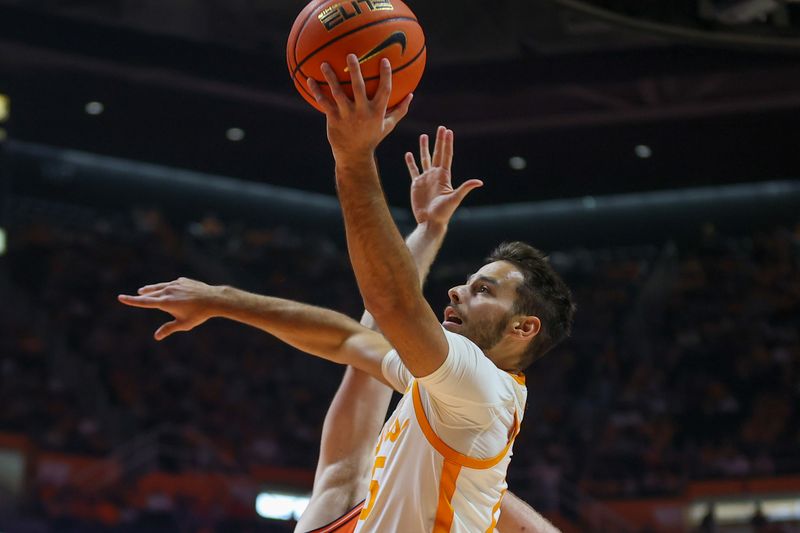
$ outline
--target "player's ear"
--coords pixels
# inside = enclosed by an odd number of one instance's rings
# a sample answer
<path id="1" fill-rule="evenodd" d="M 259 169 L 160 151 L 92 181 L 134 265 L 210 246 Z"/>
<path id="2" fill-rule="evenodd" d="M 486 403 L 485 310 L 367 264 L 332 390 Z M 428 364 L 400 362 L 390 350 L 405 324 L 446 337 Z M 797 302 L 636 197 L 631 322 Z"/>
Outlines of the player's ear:
<path id="1" fill-rule="evenodd" d="M 512 334 L 524 340 L 534 338 L 541 331 L 541 320 L 537 317 L 532 315 L 526 316 L 517 316 L 512 323 L 513 329 Z"/>

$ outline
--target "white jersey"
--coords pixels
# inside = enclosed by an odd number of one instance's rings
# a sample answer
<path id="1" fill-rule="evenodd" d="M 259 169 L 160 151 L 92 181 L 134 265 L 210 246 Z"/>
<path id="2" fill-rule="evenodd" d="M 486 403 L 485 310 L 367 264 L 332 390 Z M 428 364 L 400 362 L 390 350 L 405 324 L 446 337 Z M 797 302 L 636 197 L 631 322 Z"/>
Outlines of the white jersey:
<path id="1" fill-rule="evenodd" d="M 449 346 L 448 357 L 439 369 L 424 378 L 414 379 L 395 351 L 389 352 L 383 362 L 383 373 L 388 382 L 405 394 L 383 429 L 377 443 L 369 491 L 355 531 L 363 533 L 450 533 L 494 532 L 501 502 L 506 489 L 506 472 L 511 458 L 513 441 L 518 432 L 527 394 L 523 376 L 516 376 L 498 369 L 474 343 L 462 336 L 445 330 Z"/>

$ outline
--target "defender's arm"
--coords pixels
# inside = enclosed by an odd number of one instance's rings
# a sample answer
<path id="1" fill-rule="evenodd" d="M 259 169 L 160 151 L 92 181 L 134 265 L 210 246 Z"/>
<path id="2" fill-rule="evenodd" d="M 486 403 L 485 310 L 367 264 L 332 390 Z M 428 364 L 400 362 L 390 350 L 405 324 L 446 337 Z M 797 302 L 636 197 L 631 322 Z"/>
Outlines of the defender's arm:
<path id="1" fill-rule="evenodd" d="M 536 533 L 560 533 L 560 530 L 554 526 L 546 519 L 526 503 L 511 493 L 507 492 L 501 504 L 501 513 L 497 526 L 497 530 L 501 533 L 521 533 L 525 532 Z"/>
<path id="2" fill-rule="evenodd" d="M 165 324 L 155 332 L 155 339 L 161 340 L 178 331 L 188 331 L 214 317 L 226 318 L 252 326 L 271 334 L 299 350 L 337 363 L 351 365 L 364 371 L 382 381 L 381 361 L 391 347 L 383 336 L 364 327 L 354 320 L 338 312 L 284 299 L 258 295 L 226 286 L 210 286 L 204 283 L 184 278 L 141 288 L 138 296 L 119 295 L 119 301 L 129 306 L 159 309 L 173 315 L 174 320 Z"/>

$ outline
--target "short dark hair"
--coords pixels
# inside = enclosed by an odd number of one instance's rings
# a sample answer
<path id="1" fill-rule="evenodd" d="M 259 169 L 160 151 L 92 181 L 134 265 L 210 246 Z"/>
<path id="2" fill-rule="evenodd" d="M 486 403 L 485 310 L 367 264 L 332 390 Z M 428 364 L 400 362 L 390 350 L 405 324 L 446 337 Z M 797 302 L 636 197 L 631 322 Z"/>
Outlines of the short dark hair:
<path id="1" fill-rule="evenodd" d="M 538 316 L 541 321 L 541 329 L 526 353 L 521 365 L 524 369 L 570 335 L 575 309 L 570 289 L 551 265 L 546 255 L 541 251 L 523 242 L 504 242 L 495 248 L 486 260 L 486 264 L 498 261 L 506 261 L 511 263 L 523 273 L 524 281 L 517 289 L 518 294 L 514 309 L 515 313 Z"/>

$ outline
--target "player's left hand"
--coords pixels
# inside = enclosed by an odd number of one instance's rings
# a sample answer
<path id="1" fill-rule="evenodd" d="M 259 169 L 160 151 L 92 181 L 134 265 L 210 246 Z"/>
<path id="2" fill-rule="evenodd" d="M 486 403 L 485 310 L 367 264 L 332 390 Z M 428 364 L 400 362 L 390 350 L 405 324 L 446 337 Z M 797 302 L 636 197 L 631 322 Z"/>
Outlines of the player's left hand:
<path id="1" fill-rule="evenodd" d="M 455 211 L 467 195 L 473 190 L 483 185 L 483 181 L 475 179 L 467 180 L 455 190 L 452 185 L 452 164 L 454 153 L 454 132 L 441 125 L 438 129 L 432 157 L 430 152 L 428 136 L 424 134 L 420 136 L 420 170 L 411 151 L 405 154 L 405 160 L 412 180 L 411 193 L 411 204 L 413 213 L 418 224 L 435 224 L 446 227 Z"/>
<path id="2" fill-rule="evenodd" d="M 390 61 L 385 58 L 381 60 L 379 86 L 372 100 L 366 94 L 365 83 L 358 59 L 353 53 L 347 56 L 347 63 L 350 74 L 353 93 L 353 99 L 349 98 L 342 88 L 332 67 L 324 62 L 321 67 L 322 73 L 331 90 L 332 99 L 323 93 L 318 83 L 311 78 L 306 81 L 316 100 L 323 109 L 327 118 L 327 134 L 336 160 L 341 163 L 350 158 L 372 157 L 373 152 L 381 142 L 407 113 L 413 96 L 409 94 L 398 106 L 391 110 L 387 110 L 392 88 L 392 77 Z"/>
<path id="3" fill-rule="evenodd" d="M 174 319 L 163 324 L 154 334 L 155 339 L 160 341 L 174 333 L 189 331 L 204 323 L 214 316 L 218 305 L 223 298 L 223 287 L 211 286 L 204 283 L 186 278 L 180 278 L 171 282 L 159 283 L 142 287 L 138 291 L 138 295 L 119 295 L 118 300 L 123 304 L 134 307 L 158 309 L 172 315 Z"/>

